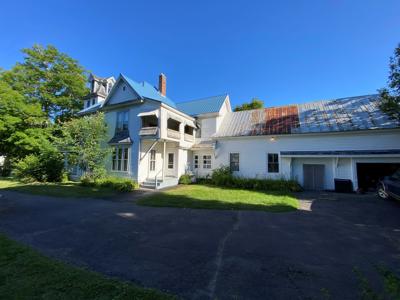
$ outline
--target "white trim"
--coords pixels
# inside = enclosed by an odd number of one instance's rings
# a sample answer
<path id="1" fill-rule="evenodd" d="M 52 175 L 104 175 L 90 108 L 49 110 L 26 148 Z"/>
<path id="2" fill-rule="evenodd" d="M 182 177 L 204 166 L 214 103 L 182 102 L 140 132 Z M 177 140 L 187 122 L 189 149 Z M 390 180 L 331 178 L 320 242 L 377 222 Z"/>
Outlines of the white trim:
<path id="1" fill-rule="evenodd" d="M 142 112 L 137 115 L 137 117 L 151 116 L 154 115 L 158 118 L 159 118 L 159 113 L 160 115 L 159 109 L 157 109 L 155 110 L 146 112 Z"/>

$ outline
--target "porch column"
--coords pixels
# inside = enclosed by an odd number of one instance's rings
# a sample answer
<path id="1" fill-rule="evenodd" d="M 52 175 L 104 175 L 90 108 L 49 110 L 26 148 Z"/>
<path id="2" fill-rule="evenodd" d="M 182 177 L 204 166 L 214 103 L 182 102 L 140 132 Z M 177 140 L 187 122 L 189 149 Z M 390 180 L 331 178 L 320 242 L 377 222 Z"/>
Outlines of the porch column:
<path id="1" fill-rule="evenodd" d="M 166 143 L 164 140 L 163 145 L 163 152 L 162 167 L 162 179 L 164 182 L 165 174 L 165 164 L 166 148 Z"/>

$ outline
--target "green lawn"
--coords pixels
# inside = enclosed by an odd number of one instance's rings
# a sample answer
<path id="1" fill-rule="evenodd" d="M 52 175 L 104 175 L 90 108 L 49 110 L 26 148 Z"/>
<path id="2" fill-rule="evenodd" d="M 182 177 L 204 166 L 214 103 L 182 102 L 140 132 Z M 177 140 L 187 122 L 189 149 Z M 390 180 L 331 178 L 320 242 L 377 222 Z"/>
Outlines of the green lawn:
<path id="1" fill-rule="evenodd" d="M 112 189 L 105 188 L 93 187 L 85 187 L 76 182 L 58 183 L 23 183 L 16 180 L 2 178 L 4 179 L 0 179 L 0 189 L 6 189 L 26 193 L 40 195 L 45 195 L 59 197 L 95 197 L 102 198 L 114 196 L 120 194 Z"/>
<path id="2" fill-rule="evenodd" d="M 68 265 L 46 257 L 27 247 L 21 245 L 0 234 L 0 299 L 99 299 L 173 299 L 173 297 L 161 293 L 154 290 L 147 289 L 128 283 L 108 278 L 93 272 Z"/>
<path id="3" fill-rule="evenodd" d="M 195 208 L 206 209 L 224 209 L 247 210 L 261 210 L 275 212 L 279 212 L 296 210 L 299 204 L 297 199 L 291 195 L 272 192 L 265 192 L 236 189 L 223 188 L 205 185 L 197 184 L 182 186 L 162 192 L 152 194 L 149 196 L 139 199 L 137 203 L 140 205 L 150 206 L 169 207 Z"/>

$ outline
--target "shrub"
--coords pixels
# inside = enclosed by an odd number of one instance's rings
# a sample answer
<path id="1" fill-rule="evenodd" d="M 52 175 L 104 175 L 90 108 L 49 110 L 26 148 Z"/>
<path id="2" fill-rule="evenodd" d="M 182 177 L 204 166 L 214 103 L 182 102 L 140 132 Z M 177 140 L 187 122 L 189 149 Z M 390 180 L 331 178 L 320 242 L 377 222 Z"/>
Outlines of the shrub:
<path id="1" fill-rule="evenodd" d="M 15 176 L 23 180 L 29 181 L 50 182 L 61 182 L 63 178 L 63 173 L 64 165 L 63 158 L 62 154 L 54 151 L 50 151 L 39 155 L 28 155 L 19 161 L 14 165 L 15 169 Z"/>
<path id="2" fill-rule="evenodd" d="M 93 181 L 91 177 L 85 175 L 81 177 L 81 184 L 84 186 L 88 186 L 105 187 L 110 188 L 119 192 L 130 192 L 138 188 L 138 184 L 134 181 L 128 178 L 112 177 L 107 177 L 99 179 L 94 180 Z"/>
<path id="3" fill-rule="evenodd" d="M 231 171 L 229 167 L 221 167 L 213 171 L 211 178 L 211 183 L 220 186 L 232 187 L 237 188 L 270 191 L 293 192 L 301 191 L 302 189 L 298 182 L 294 180 L 278 179 L 269 179 L 247 178 L 234 176 Z"/>
<path id="4" fill-rule="evenodd" d="M 181 176 L 179 180 L 179 184 L 183 184 L 187 185 L 192 183 L 192 179 L 190 175 L 186 174 L 185 174 Z"/>

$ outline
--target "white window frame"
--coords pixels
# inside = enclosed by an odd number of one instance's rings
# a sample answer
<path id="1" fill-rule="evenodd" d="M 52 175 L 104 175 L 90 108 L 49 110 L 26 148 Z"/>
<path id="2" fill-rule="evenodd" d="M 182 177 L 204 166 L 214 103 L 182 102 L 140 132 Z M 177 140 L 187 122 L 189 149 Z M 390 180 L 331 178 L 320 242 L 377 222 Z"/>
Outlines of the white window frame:
<path id="1" fill-rule="evenodd" d="M 212 167 L 212 156 L 210 155 L 203 155 L 203 169 L 211 169 Z"/>
<path id="2" fill-rule="evenodd" d="M 233 152 L 229 154 L 229 166 L 232 172 L 233 171 L 240 171 L 240 153 L 236 152 Z M 237 163 L 236 161 L 234 162 L 232 161 L 232 157 L 233 155 L 237 155 Z M 236 168 L 234 169 L 232 168 L 232 164 L 236 164 L 234 165 L 237 166 L 237 170 Z"/>
<path id="3" fill-rule="evenodd" d="M 150 171 L 155 171 L 156 165 L 156 149 L 155 151 L 154 149 L 150 151 L 149 168 Z"/>
<path id="4" fill-rule="evenodd" d="M 113 147 L 112 159 L 111 164 L 111 170 L 115 172 L 129 172 L 130 166 L 129 168 L 130 162 L 130 146 L 128 145 L 117 145 Z M 128 157 L 125 157 L 125 153 L 126 155 Z M 126 170 L 125 168 L 126 165 Z"/>
<path id="5" fill-rule="evenodd" d="M 175 162 L 174 155 L 175 157 L 174 153 L 168 153 L 168 157 L 167 166 L 168 169 L 174 169 L 174 162 L 175 164 L 174 160 Z M 172 161 L 170 161 L 170 157 L 172 157 Z"/>
<path id="6" fill-rule="evenodd" d="M 276 174 L 280 172 L 280 157 L 279 153 L 267 153 L 267 172 L 272 174 Z M 270 155 L 276 155 L 278 160 L 270 162 L 269 159 Z M 277 171 L 270 171 L 270 164 L 272 165 L 276 165 L 277 167 Z"/>

